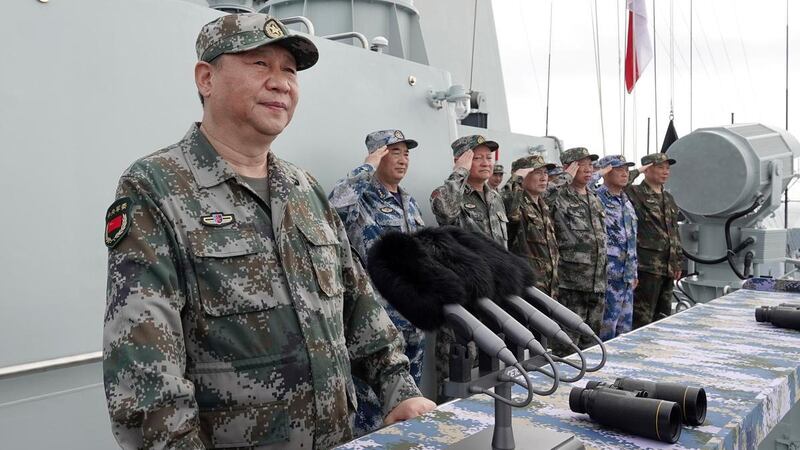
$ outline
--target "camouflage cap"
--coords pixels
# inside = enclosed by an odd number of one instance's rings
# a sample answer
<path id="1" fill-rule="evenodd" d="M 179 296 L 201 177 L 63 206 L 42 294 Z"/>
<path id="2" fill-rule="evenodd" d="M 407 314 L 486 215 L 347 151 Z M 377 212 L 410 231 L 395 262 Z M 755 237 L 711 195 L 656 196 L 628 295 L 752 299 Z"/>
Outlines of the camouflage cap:
<path id="1" fill-rule="evenodd" d="M 546 163 L 544 159 L 541 155 L 530 155 L 519 158 L 512 163 L 512 172 L 515 172 L 520 169 L 535 169 L 544 168 L 549 172 L 556 168 L 556 165 L 551 163 Z"/>
<path id="2" fill-rule="evenodd" d="M 370 133 L 366 136 L 365 143 L 369 153 L 372 153 L 382 146 L 386 146 L 401 142 L 405 142 L 409 150 L 418 146 L 417 141 L 405 138 L 405 137 L 401 130 L 390 129 L 388 130 L 381 130 Z"/>
<path id="3" fill-rule="evenodd" d="M 241 53 L 269 44 L 275 44 L 284 47 L 294 56 L 298 71 L 312 67 L 318 60 L 319 55 L 316 45 L 309 39 L 299 35 L 292 35 L 280 21 L 266 14 L 254 13 L 224 15 L 203 26 L 197 38 L 196 49 L 199 60 L 209 62 L 222 54 Z"/>
<path id="4" fill-rule="evenodd" d="M 641 165 L 654 164 L 658 164 L 663 162 L 667 162 L 671 165 L 675 164 L 677 160 L 667 157 L 666 153 L 654 153 L 645 156 L 641 158 Z"/>
<path id="5" fill-rule="evenodd" d="M 504 168 L 502 164 L 495 164 L 493 168 L 493 174 L 503 174 L 505 173 Z"/>
<path id="6" fill-rule="evenodd" d="M 549 170 L 548 173 L 549 176 L 557 176 L 563 174 L 564 172 L 563 166 L 557 165 L 553 165 L 555 166 L 554 168 Z"/>
<path id="7" fill-rule="evenodd" d="M 471 150 L 481 145 L 487 146 L 492 152 L 499 148 L 498 142 L 486 140 L 484 136 L 480 135 L 469 135 L 456 139 L 451 145 L 454 157 L 458 157 L 468 150 Z"/>
<path id="8" fill-rule="evenodd" d="M 566 150 L 561 153 L 560 157 L 561 161 L 564 165 L 586 158 L 591 158 L 591 161 L 595 161 L 599 159 L 599 155 L 590 154 L 587 148 L 581 147 L 575 147 Z"/>
<path id="9" fill-rule="evenodd" d="M 631 167 L 635 165 L 633 162 L 627 162 L 623 155 L 610 155 L 604 157 L 597 161 L 596 166 L 599 168 L 603 168 L 609 166 L 613 168 L 622 167 Z"/>

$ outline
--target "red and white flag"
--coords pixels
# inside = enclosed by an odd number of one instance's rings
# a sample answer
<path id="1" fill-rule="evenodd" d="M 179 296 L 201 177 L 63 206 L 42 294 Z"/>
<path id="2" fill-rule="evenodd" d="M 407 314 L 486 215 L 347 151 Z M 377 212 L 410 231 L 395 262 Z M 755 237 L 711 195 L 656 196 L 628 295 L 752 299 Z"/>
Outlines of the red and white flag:
<path id="1" fill-rule="evenodd" d="M 627 40 L 625 62 L 625 82 L 628 93 L 631 93 L 637 80 L 638 80 L 652 58 L 653 53 L 647 23 L 647 13 L 645 0 L 627 0 L 628 19 Z"/>

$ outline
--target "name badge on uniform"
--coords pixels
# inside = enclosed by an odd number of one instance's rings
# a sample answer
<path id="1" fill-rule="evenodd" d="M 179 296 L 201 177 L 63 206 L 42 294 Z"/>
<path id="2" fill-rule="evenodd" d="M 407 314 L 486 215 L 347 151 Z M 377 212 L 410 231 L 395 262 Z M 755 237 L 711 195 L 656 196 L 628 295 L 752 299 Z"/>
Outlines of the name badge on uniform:
<path id="1" fill-rule="evenodd" d="M 464 207 L 468 209 L 474 209 L 478 206 L 472 203 L 467 203 L 463 205 L 465 206 Z"/>
<path id="2" fill-rule="evenodd" d="M 233 214 L 225 214 L 220 212 L 216 212 L 209 215 L 201 217 L 201 222 L 205 225 L 214 227 L 218 227 L 225 226 L 234 222 L 235 218 Z"/>
<path id="3" fill-rule="evenodd" d="M 380 208 L 380 211 L 384 213 L 390 213 L 394 211 L 393 208 L 389 207 L 384 207 Z"/>

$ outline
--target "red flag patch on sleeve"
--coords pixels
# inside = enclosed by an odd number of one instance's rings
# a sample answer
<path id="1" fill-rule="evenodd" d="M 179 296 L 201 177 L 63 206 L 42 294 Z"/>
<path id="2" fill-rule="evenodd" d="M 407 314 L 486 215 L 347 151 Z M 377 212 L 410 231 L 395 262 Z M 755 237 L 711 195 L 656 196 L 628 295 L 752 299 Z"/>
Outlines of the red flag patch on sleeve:
<path id="1" fill-rule="evenodd" d="M 118 244 L 127 234 L 131 225 L 130 215 L 131 201 L 129 197 L 123 197 L 116 200 L 107 210 L 105 220 L 105 244 L 108 248 L 112 248 Z"/>

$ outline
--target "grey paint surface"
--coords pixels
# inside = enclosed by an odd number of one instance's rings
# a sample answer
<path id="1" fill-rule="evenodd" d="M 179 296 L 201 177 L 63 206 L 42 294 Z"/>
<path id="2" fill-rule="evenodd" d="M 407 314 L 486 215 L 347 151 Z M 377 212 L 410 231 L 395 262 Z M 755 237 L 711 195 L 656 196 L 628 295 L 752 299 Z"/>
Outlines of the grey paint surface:
<path id="1" fill-rule="evenodd" d="M 0 187 L 7 193 L 3 207 L 24 220 L 6 222 L 0 235 L 0 247 L 4 249 L 0 267 L 0 285 L 4 286 L 3 312 L 0 316 L 0 367 L 100 349 L 105 290 L 105 248 L 102 242 L 103 216 L 113 198 L 118 176 L 137 158 L 176 142 L 201 114 L 193 79 L 194 41 L 199 27 L 220 13 L 182 1 L 146 0 L 87 0 L 78 5 L 72 2 L 15 2 L 11 9 L 16 18 L 0 31 L 0 37 L 20 42 L 15 52 L 6 58 L 10 66 L 25 68 L 0 74 L 0 131 L 6 151 L 14 154 L 0 169 Z M 317 38 L 322 56 L 318 65 L 300 76 L 301 100 L 292 124 L 272 146 L 275 153 L 309 170 L 328 189 L 366 156 L 363 140 L 367 131 L 397 127 L 422 143 L 412 155 L 410 174 L 403 183 L 422 204 L 426 221 L 433 222 L 427 201 L 431 191 L 448 175 L 453 164 L 448 144 L 456 137 L 455 121 L 448 109 L 436 110 L 426 104 L 427 89 L 447 89 L 450 75 L 445 71 Z M 20 39 L 33 29 L 49 30 L 38 38 Z M 418 80 L 414 87 L 406 81 L 411 74 Z"/>

